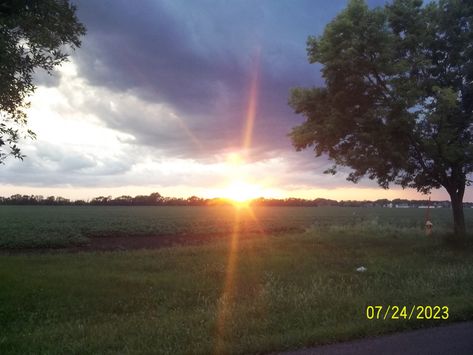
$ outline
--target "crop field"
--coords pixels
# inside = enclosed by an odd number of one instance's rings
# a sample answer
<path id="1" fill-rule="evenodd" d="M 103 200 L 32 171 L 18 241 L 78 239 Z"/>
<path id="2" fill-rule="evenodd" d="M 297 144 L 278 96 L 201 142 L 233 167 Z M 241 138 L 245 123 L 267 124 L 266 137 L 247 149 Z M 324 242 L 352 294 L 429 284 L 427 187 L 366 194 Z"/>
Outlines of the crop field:
<path id="1" fill-rule="evenodd" d="M 435 232 L 432 237 L 425 237 L 422 228 L 426 211 L 419 209 L 334 208 L 305 208 L 269 207 L 250 210 L 225 207 L 1 207 L 0 212 L 1 225 L 0 237 L 3 251 L 0 255 L 0 354 L 59 354 L 70 353 L 93 354 L 245 354 L 268 353 L 422 327 L 438 326 L 449 322 L 473 319 L 473 237 L 461 248 L 446 244 L 442 237 L 450 228 L 450 210 L 439 209 L 431 211 Z M 198 246 L 187 245 L 148 250 L 126 250 L 67 253 L 58 251 L 22 252 L 21 248 L 53 246 L 57 247 L 120 236 L 161 238 L 167 235 L 184 237 L 212 232 L 219 237 Z M 375 305 L 396 305 L 410 307 L 415 305 L 448 306 L 448 319 L 367 319 L 366 308 Z M 472 212 L 466 210 L 467 227 L 472 228 Z M 363 272 L 356 271 L 361 266 L 367 269 Z"/>
<path id="2" fill-rule="evenodd" d="M 383 228 L 399 234 L 414 233 L 421 234 L 426 211 L 422 209 L 352 208 L 328 207 L 257 207 L 250 210 L 243 208 L 238 210 L 233 207 L 113 207 L 72 206 L 0 206 L 0 248 L 45 247 L 61 247 L 71 245 L 80 245 L 88 242 L 89 238 L 113 236 L 117 237 L 154 236 L 218 235 L 231 233 L 236 228 L 242 233 L 272 233 L 301 232 L 311 228 L 330 228 L 335 230 L 356 225 L 369 229 Z M 430 209 L 435 232 L 444 233 L 451 229 L 451 211 L 447 209 Z M 465 209 L 467 227 L 473 227 L 473 209 Z"/>

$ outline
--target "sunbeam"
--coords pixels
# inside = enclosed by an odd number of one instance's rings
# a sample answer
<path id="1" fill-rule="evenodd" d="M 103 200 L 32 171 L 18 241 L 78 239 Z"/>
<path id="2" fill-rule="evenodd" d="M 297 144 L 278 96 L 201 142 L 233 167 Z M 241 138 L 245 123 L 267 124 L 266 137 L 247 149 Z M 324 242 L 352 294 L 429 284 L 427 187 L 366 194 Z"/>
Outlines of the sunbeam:
<path id="1" fill-rule="evenodd" d="M 219 354 L 223 353 L 225 333 L 225 326 L 230 316 L 231 310 L 231 306 L 234 296 L 234 286 L 235 270 L 237 262 L 238 253 L 237 248 L 238 248 L 240 221 L 240 209 L 235 208 L 235 216 L 233 230 L 230 241 L 224 286 L 223 287 L 221 296 L 219 300 L 218 307 L 217 318 L 216 337 L 215 354 Z"/>
<path id="2" fill-rule="evenodd" d="M 260 49 L 258 48 L 254 59 L 252 68 L 251 73 L 251 79 L 248 104 L 246 112 L 246 123 L 244 131 L 242 148 L 244 153 L 247 154 L 251 146 L 254 126 L 257 109 L 258 94 L 259 84 L 259 71 Z"/>
<path id="3" fill-rule="evenodd" d="M 224 352 L 225 343 L 226 327 L 231 317 L 232 305 L 234 301 L 236 272 L 238 260 L 238 245 L 239 241 L 241 213 L 244 211 L 249 212 L 251 217 L 257 223 L 256 217 L 247 202 L 256 197 L 261 190 L 257 185 L 235 180 L 226 190 L 227 196 L 236 202 L 237 207 L 243 207 L 243 209 L 235 208 L 235 217 L 233 231 L 230 244 L 224 286 L 218 305 L 216 338 L 215 353 L 220 354 Z M 256 53 L 251 71 L 251 77 L 247 110 L 243 135 L 242 149 L 243 157 L 235 153 L 229 157 L 230 162 L 238 170 L 244 162 L 248 160 L 251 146 L 257 108 L 259 81 L 259 67 L 260 51 L 258 47 Z"/>
<path id="4" fill-rule="evenodd" d="M 201 142 L 190 129 L 186 123 L 179 117 L 175 114 L 174 113 L 170 115 L 177 121 L 177 122 L 181 128 L 191 141 L 201 150 L 204 148 Z"/>

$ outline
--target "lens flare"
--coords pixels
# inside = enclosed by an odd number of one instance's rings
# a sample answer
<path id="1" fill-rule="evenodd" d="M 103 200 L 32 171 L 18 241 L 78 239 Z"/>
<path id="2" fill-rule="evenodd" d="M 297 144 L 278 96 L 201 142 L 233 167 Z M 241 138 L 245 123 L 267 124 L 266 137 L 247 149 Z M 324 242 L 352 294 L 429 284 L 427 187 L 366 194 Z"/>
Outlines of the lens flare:
<path id="1" fill-rule="evenodd" d="M 258 47 L 252 68 L 247 109 L 241 149 L 242 154 L 233 153 L 228 156 L 229 171 L 234 179 L 235 175 L 241 180 L 233 180 L 223 191 L 222 196 L 233 201 L 237 207 L 244 207 L 240 209 L 236 208 L 234 224 L 233 234 L 232 232 L 226 271 L 226 275 L 221 296 L 219 302 L 216 335 L 215 354 L 225 353 L 224 344 L 225 344 L 226 324 L 231 321 L 232 305 L 236 302 L 235 298 L 235 283 L 238 260 L 238 245 L 239 241 L 241 213 L 245 212 L 249 214 L 259 227 L 258 221 L 249 204 L 252 199 L 263 196 L 263 191 L 262 187 L 256 184 L 250 183 L 244 177 L 242 166 L 248 159 L 249 153 L 251 147 L 257 109 L 258 94 L 259 86 L 259 69 L 260 51 Z"/>
<path id="2" fill-rule="evenodd" d="M 258 47 L 255 57 L 252 68 L 251 75 L 251 80 L 249 93 L 249 97 L 246 116 L 246 123 L 243 138 L 243 143 L 242 147 L 245 153 L 247 153 L 251 146 L 254 127 L 255 120 L 257 109 L 258 94 L 259 84 L 259 71 L 260 51 Z"/>

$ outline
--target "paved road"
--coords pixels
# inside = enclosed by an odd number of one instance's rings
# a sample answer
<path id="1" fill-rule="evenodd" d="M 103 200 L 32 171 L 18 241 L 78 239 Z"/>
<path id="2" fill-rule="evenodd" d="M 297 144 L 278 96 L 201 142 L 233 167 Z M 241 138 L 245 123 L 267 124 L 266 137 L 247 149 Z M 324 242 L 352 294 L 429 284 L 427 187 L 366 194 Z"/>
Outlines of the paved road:
<path id="1" fill-rule="evenodd" d="M 286 355 L 333 355 L 337 354 L 352 355 L 379 354 L 388 355 L 400 354 L 405 355 L 420 355 L 424 354 L 435 355 L 451 354 L 460 355 L 473 355 L 473 322 L 463 322 L 450 325 L 433 328 L 423 329 L 370 338 L 347 342 L 304 349 L 296 351 L 280 353 Z"/>

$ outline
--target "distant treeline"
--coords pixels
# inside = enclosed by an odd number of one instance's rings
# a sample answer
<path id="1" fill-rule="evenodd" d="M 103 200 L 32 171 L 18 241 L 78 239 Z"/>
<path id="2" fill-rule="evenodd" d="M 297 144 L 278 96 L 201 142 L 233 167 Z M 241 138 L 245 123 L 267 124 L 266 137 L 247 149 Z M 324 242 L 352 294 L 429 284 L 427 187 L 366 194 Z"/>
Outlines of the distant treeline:
<path id="1" fill-rule="evenodd" d="M 9 197 L 0 197 L 0 205 L 72 205 L 79 206 L 83 205 L 104 206 L 203 206 L 230 205 L 233 203 L 231 200 L 220 198 L 207 199 L 193 196 L 186 198 L 165 197 L 156 192 L 149 195 L 139 195 L 134 197 L 125 195 L 114 198 L 111 196 L 99 196 L 87 201 L 83 200 L 71 200 L 58 196 L 24 195 L 16 194 Z M 290 206 L 311 207 L 328 206 L 351 207 L 374 207 L 403 208 L 410 207 L 425 208 L 429 206 L 433 208 L 444 207 L 450 207 L 450 201 L 433 201 L 429 203 L 427 200 L 416 200 L 396 199 L 392 200 L 384 199 L 380 199 L 373 201 L 363 201 L 345 200 L 339 201 L 321 198 L 317 198 L 312 200 L 296 198 L 275 199 L 271 198 L 259 198 L 251 201 L 251 206 Z M 468 202 L 463 204 L 467 207 L 473 207 L 473 203 Z"/>

